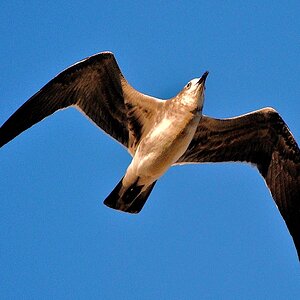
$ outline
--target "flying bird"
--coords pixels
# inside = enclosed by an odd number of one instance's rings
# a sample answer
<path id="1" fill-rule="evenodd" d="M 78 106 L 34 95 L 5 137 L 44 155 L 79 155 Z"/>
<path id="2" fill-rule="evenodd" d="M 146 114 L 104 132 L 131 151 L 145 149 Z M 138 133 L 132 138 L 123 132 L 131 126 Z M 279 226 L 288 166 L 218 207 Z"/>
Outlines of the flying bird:
<path id="1" fill-rule="evenodd" d="M 237 117 L 225 119 L 215 119 L 202 114 L 207 71 L 201 77 L 192 80 L 174 97 L 168 100 L 163 100 L 140 93 L 127 82 L 120 70 L 112 52 L 103 52 L 82 60 L 63 71 L 50 81 L 18 109 L 0 128 L 0 148 L 4 145 L 35 124 L 58 110 L 73 106 L 78 109 L 109 135 L 127 148 L 133 158 L 123 177 L 104 201 L 106 206 L 129 213 L 140 213 L 156 182 L 172 165 L 211 162 L 245 162 L 255 166 L 263 177 L 294 241 L 300 260 L 300 150 L 291 132 L 276 110 L 272 108 L 265 108 Z"/>

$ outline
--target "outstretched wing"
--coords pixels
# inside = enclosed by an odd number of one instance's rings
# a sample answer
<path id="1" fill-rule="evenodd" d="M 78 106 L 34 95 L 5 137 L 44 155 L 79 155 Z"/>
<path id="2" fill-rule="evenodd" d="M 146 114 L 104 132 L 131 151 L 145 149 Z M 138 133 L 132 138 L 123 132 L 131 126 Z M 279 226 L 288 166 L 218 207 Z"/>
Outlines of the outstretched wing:
<path id="1" fill-rule="evenodd" d="M 138 92 L 129 85 L 123 76 L 112 53 L 108 52 L 102 52 L 81 61 L 73 65 L 59 74 L 34 95 L 25 103 L 4 123 L 0 129 L 0 148 L 21 133 L 46 117 L 61 109 L 74 106 L 80 110 L 90 119 L 107 133 L 133 152 L 132 147 L 138 143 L 142 134 L 151 124 L 153 113 L 158 105 L 162 105 L 164 102 Z M 129 115 L 129 106 L 131 111 L 134 107 L 134 112 Z"/>
<path id="2" fill-rule="evenodd" d="M 204 116 L 200 122 L 194 137 L 187 150 L 177 163 L 182 164 L 187 163 L 220 162 L 232 161 L 247 162 L 256 165 L 261 174 L 264 178 L 269 189 L 292 236 L 300 259 L 300 151 L 298 146 L 287 126 L 277 112 L 271 108 L 265 108 L 239 117 L 221 120 Z"/>

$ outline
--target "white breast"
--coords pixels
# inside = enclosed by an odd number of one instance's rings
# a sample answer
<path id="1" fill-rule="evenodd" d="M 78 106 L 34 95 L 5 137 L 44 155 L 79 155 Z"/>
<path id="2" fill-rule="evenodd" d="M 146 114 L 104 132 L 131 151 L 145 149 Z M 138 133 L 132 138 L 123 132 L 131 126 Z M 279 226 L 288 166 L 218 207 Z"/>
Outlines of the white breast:
<path id="1" fill-rule="evenodd" d="M 147 136 L 143 139 L 138 147 L 132 162 L 131 167 L 139 177 L 149 177 L 157 179 L 167 171 L 167 169 L 181 157 L 186 150 L 192 139 L 200 119 L 200 116 L 193 116 L 190 114 L 186 116 L 173 116 L 168 118 L 164 118 L 155 128 L 149 132 Z"/>

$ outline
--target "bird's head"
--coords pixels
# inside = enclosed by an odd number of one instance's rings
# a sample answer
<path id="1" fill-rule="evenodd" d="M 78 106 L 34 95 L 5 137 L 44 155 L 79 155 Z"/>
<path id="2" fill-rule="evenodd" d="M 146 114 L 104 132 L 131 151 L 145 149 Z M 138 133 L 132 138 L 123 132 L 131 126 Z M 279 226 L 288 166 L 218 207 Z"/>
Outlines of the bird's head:
<path id="1" fill-rule="evenodd" d="M 203 104 L 204 100 L 205 82 L 208 75 L 208 71 L 207 71 L 199 78 L 193 79 L 186 84 L 182 91 L 178 94 L 176 98 L 183 104 L 190 107 L 191 109 L 192 110 L 197 109 L 200 111 L 202 111 Z"/>

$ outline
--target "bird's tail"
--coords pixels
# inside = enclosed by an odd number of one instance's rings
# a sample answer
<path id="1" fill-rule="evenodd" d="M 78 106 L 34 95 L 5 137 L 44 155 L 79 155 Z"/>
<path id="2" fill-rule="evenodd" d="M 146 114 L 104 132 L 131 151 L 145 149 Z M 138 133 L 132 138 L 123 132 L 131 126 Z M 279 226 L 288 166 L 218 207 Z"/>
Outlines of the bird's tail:
<path id="1" fill-rule="evenodd" d="M 111 208 L 119 210 L 130 213 L 139 213 L 143 207 L 153 188 L 156 182 L 156 181 L 147 186 L 145 185 L 138 185 L 138 180 L 131 185 L 127 187 L 123 186 L 123 177 L 121 180 L 110 194 L 104 201 L 104 204 Z"/>

